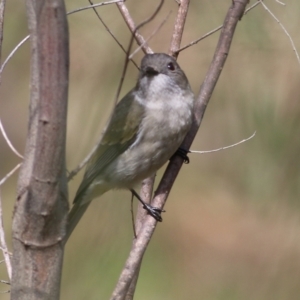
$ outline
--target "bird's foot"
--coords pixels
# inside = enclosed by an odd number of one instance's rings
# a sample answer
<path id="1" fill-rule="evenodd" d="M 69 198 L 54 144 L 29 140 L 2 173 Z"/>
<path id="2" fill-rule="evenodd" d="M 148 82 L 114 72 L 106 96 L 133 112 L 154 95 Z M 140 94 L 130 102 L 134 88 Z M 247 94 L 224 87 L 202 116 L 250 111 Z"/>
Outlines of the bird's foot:
<path id="1" fill-rule="evenodd" d="M 162 220 L 161 213 L 166 211 L 161 209 L 160 209 L 156 207 L 154 207 L 146 203 L 143 203 L 143 207 L 146 211 L 147 209 L 148 214 L 150 214 L 156 221 L 161 222 L 162 222 Z"/>
<path id="2" fill-rule="evenodd" d="M 161 209 L 160 209 L 156 207 L 151 206 L 151 205 L 144 202 L 139 195 L 134 189 L 130 189 L 130 190 L 135 197 L 142 203 L 143 207 L 156 221 L 161 222 L 162 222 L 162 220 L 161 213 L 166 211 Z"/>
<path id="3" fill-rule="evenodd" d="M 185 164 L 189 164 L 190 160 L 188 156 L 187 155 L 189 152 L 190 154 L 190 151 L 180 147 L 175 153 L 174 155 L 179 155 L 182 159 L 183 157 L 183 161 Z"/>

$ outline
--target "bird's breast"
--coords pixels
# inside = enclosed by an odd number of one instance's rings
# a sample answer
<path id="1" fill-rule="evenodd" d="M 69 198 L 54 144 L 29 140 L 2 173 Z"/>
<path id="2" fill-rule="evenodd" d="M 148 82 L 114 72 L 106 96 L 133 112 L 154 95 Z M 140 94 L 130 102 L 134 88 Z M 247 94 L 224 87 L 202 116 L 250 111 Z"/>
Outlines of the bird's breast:
<path id="1" fill-rule="evenodd" d="M 167 97 L 163 99 L 148 99 L 145 108 L 145 113 L 140 125 L 136 139 L 130 147 L 109 165 L 105 173 L 108 181 L 113 182 L 116 187 L 131 187 L 138 182 L 150 176 L 166 163 L 170 157 L 174 154 L 181 144 L 191 125 L 193 96 L 191 94 L 190 99 L 183 98 L 182 94 L 175 94 L 171 97 Z"/>

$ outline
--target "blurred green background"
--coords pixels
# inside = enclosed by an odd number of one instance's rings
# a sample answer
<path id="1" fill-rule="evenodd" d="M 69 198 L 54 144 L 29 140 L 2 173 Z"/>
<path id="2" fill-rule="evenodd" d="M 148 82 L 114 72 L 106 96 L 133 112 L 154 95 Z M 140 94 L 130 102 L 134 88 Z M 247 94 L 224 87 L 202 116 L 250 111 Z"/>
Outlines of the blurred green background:
<path id="1" fill-rule="evenodd" d="M 262 7 L 258 6 L 239 22 L 228 59 L 207 110 L 201 127 L 192 148 L 196 150 L 209 150 L 238 142 L 256 132 L 255 138 L 235 148 L 205 155 L 190 154 L 191 163 L 183 167 L 168 200 L 163 223 L 159 224 L 145 256 L 137 288 L 135 299 L 152 300 L 205 299 L 209 300 L 230 299 L 300 299 L 300 170 L 299 166 L 300 148 L 300 67 L 288 38 L 277 23 Z M 96 142 L 111 111 L 125 56 L 97 19 L 93 11 L 89 10 L 69 16 L 71 66 L 70 75 L 67 151 L 67 166 L 70 171 L 82 160 Z M 109 299 L 129 251 L 133 237 L 130 212 L 130 194 L 125 191 L 112 191 L 93 202 L 66 247 L 61 293 L 61 299 Z M 27 43 L 14 56 L 5 69 L 0 90 L 0 117 L 11 140 L 19 151 L 23 152 L 27 128 L 29 92 L 29 44 Z M 182 46 L 222 24 L 231 1 L 192 0 L 183 38 Z M 213 55 L 219 32 L 183 52 L 178 58 L 189 79 L 193 90 L 197 94 Z M 25 6 L 23 2 L 12 0 L 7 3 L 2 61 L 27 33 Z M 166 23 L 149 44 L 155 52 L 167 52 L 177 8 L 176 1 L 166 0 L 163 8 L 154 21 L 141 30 L 146 37 L 162 22 L 170 10 L 172 12 Z M 300 51 L 300 1 L 290 0 L 285 7 L 271 0 L 265 2 L 285 26 L 294 41 L 296 48 Z M 127 46 L 130 35 L 115 5 L 98 8 L 99 13 L 123 45 Z M 1 189 L 4 212 L 4 220 L 8 242 L 11 246 L 10 230 L 17 178 L 16 173 Z M 137 23 L 146 18 L 156 7 L 158 1 L 140 1 L 128 0 L 126 4 Z M 19 162 L 0 135 L 0 179 Z M 137 70 L 130 65 L 122 92 L 122 96 L 136 83 Z M 82 177 L 82 171 L 69 185 L 70 203 Z M 87 1 L 66 1 L 67 11 L 88 5 Z M 5 265 L 0 264 L 0 279 L 7 279 Z M 139 53 L 135 58 L 138 63 L 143 55 Z M 8 293 L 0 299 L 10 299 Z M 7 286 L 1 285 L 1 291 Z"/>

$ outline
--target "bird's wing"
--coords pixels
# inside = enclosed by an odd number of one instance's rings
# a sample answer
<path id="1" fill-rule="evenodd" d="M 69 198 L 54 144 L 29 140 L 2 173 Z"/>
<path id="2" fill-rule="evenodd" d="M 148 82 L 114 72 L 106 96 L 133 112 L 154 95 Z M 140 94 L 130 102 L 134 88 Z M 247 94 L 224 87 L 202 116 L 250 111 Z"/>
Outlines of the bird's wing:
<path id="1" fill-rule="evenodd" d="M 68 222 L 65 240 L 65 243 L 69 237 L 89 205 L 93 197 L 93 182 L 100 173 L 115 159 L 130 147 L 134 142 L 138 133 L 140 124 L 144 114 L 144 109 L 142 105 L 136 101 L 134 103 L 134 90 L 126 95 L 117 105 L 115 109 L 112 117 L 107 127 L 103 137 L 94 154 L 88 163 L 84 177 L 79 187 L 75 197 L 73 206 L 68 215 Z"/>
<path id="2" fill-rule="evenodd" d="M 134 103 L 134 91 L 131 91 L 118 103 L 101 141 L 95 153 L 88 163 L 83 180 L 75 196 L 74 203 L 75 203 L 81 199 L 83 194 L 85 194 L 88 188 L 105 167 L 120 155 L 133 144 L 136 138 L 143 115 L 144 110 L 142 105 L 136 101 Z"/>

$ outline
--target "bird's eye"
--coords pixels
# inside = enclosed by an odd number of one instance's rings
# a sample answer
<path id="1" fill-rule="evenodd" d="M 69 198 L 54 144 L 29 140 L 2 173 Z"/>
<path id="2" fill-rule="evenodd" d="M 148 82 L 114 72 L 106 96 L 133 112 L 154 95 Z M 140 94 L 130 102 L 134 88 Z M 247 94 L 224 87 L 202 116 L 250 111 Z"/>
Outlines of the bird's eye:
<path id="1" fill-rule="evenodd" d="M 168 62 L 167 68 L 172 71 L 176 70 L 175 69 L 175 67 L 173 63 L 171 61 L 169 64 Z"/>

